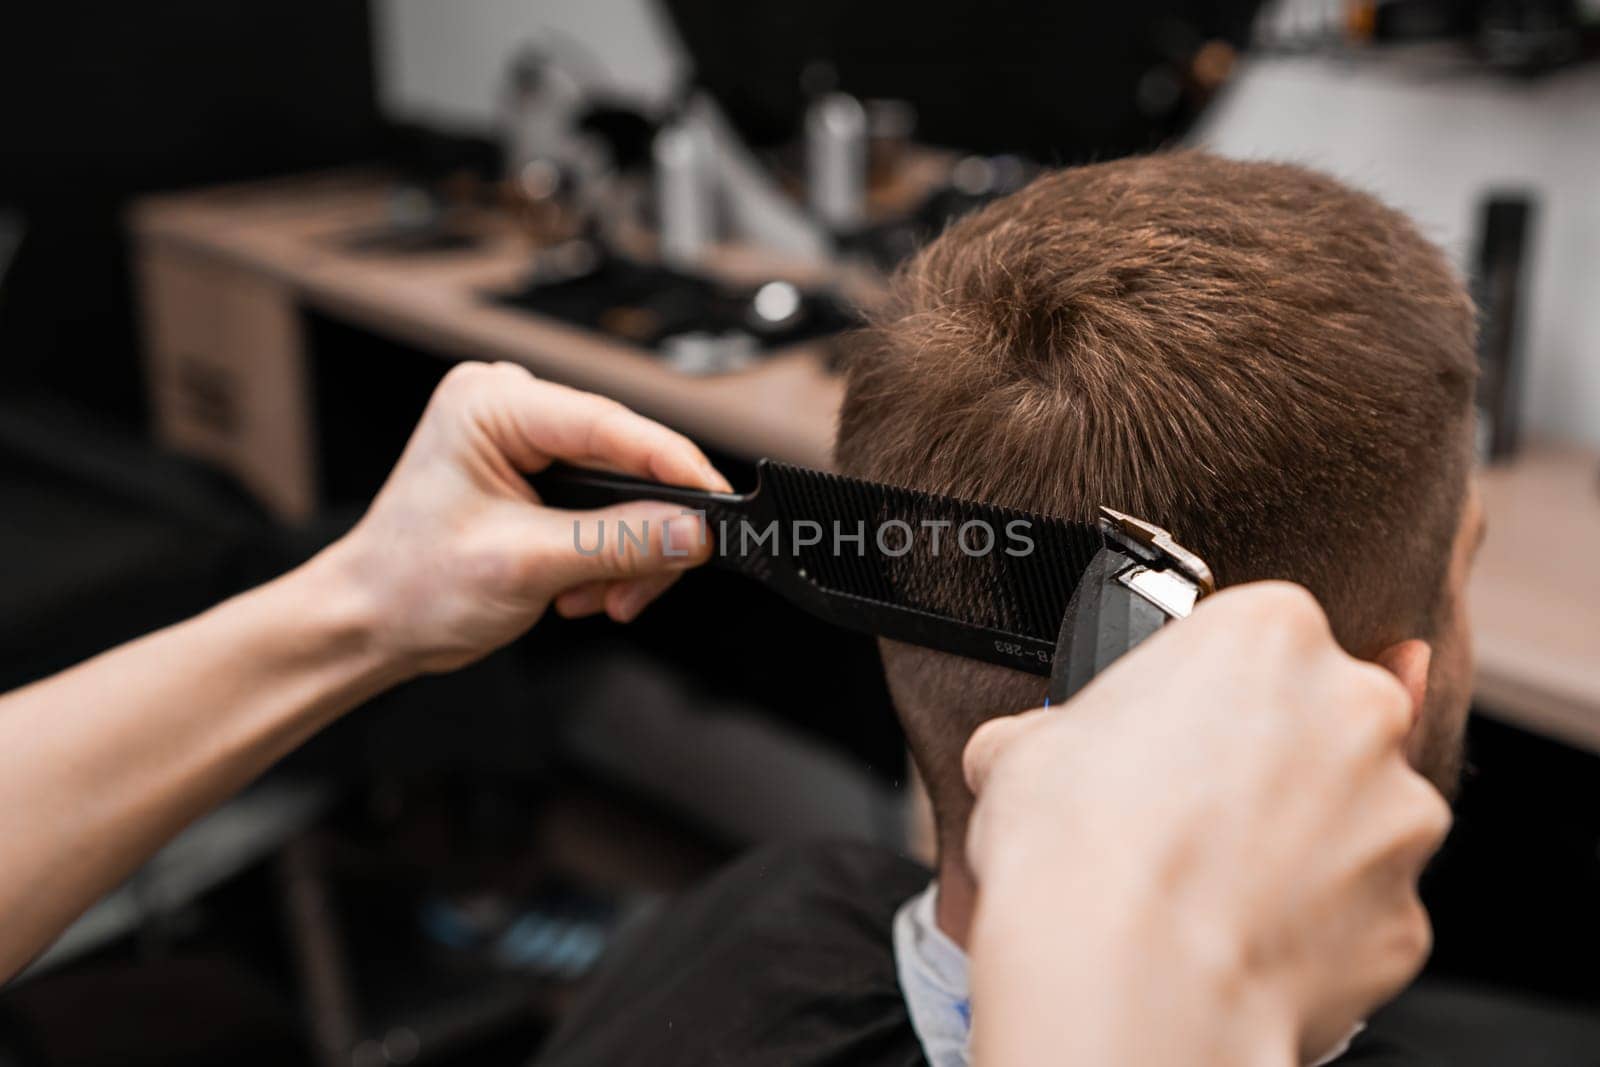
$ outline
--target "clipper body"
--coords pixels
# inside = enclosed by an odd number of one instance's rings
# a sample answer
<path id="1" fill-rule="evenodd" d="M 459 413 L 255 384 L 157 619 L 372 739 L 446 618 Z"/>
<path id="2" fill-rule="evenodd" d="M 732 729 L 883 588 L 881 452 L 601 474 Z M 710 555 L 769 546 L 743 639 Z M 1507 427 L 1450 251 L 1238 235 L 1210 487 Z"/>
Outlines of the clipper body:
<path id="1" fill-rule="evenodd" d="M 1177 543 L 1166 530 L 1103 506 L 1099 524 L 1107 545 L 1096 554 L 1070 597 L 1058 636 L 1047 699 L 1052 706 L 1070 699 L 1110 664 L 1148 638 L 1169 621 L 1187 616 L 1199 599 L 1215 590 L 1214 577 L 1203 560 Z"/>

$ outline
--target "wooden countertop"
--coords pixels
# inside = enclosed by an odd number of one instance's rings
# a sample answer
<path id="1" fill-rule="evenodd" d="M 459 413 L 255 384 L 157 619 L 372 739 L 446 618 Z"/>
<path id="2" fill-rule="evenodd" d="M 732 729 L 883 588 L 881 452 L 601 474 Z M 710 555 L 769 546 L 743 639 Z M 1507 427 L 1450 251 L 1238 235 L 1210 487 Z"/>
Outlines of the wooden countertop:
<path id="1" fill-rule="evenodd" d="M 1476 697 L 1483 707 L 1528 728 L 1564 739 L 1593 752 L 1600 752 L 1600 453 L 1585 448 L 1532 446 L 1510 464 L 1488 469 L 1480 474 L 1488 529 L 1470 585 L 1470 604 L 1478 661 Z"/>
<path id="2" fill-rule="evenodd" d="M 414 255 L 357 254 L 341 246 L 340 237 L 385 220 L 387 185 L 373 175 L 332 174 L 145 199 L 134 208 L 131 223 L 140 241 L 173 244 L 261 273 L 292 289 L 302 302 L 389 336 L 458 358 L 503 359 L 524 364 L 536 373 L 613 397 L 713 446 L 746 456 L 765 456 L 814 467 L 831 467 L 831 441 L 843 384 L 826 370 L 818 347 L 797 345 L 738 373 L 699 377 L 678 374 L 644 351 L 565 324 L 487 302 L 484 293 L 514 290 L 532 262 L 528 244 L 507 224 L 487 214 L 482 224 L 483 244 L 468 250 Z M 816 275 L 802 267 L 726 249 L 716 251 L 709 264 L 721 276 L 759 280 L 783 276 L 802 282 Z"/>

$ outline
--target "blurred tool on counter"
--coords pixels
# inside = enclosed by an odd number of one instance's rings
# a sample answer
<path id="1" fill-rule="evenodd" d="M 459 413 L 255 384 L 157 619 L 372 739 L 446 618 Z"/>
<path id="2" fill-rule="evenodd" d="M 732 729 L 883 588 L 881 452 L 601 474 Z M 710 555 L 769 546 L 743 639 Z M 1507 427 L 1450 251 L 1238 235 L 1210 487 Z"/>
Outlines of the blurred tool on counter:
<path id="1" fill-rule="evenodd" d="M 940 179 L 918 190 L 910 206 L 890 213 L 839 239 L 840 253 L 866 262 L 879 271 L 888 272 L 917 251 L 953 221 L 991 201 L 1015 192 L 1040 172 L 1038 165 L 1015 154 L 969 155 L 953 159 L 946 166 Z"/>
<path id="2" fill-rule="evenodd" d="M 1017 155 L 963 155 L 915 143 L 918 113 L 909 100 L 890 98 L 860 99 L 837 88 L 838 74 L 828 62 L 819 59 L 805 65 L 799 82 L 809 101 L 801 125 L 800 161 L 803 166 L 803 197 L 809 215 L 827 235 L 836 261 L 859 264 L 880 272 L 890 271 L 954 220 L 987 202 L 1019 189 L 1039 168 Z"/>
<path id="3" fill-rule="evenodd" d="M 701 262 L 707 249 L 717 238 L 717 196 L 711 146 L 703 131 L 691 124 L 680 121 L 664 126 L 656 136 L 653 149 L 656 216 L 660 259 L 667 265 L 688 270 Z"/>
<path id="4" fill-rule="evenodd" d="M 402 256 L 457 253 L 477 248 L 484 238 L 479 211 L 490 204 L 500 162 L 493 145 L 477 137 L 457 135 L 415 125 L 395 124 L 385 133 L 385 154 L 395 175 L 383 218 L 378 223 L 365 223 L 337 235 L 336 241 L 345 251 L 378 256 Z"/>
<path id="5" fill-rule="evenodd" d="M 916 144 L 918 109 L 906 99 L 860 97 L 847 91 L 833 62 L 823 57 L 805 64 L 797 80 L 803 102 L 792 139 L 762 151 L 753 150 L 727 120 L 719 100 L 696 86 L 686 87 L 658 125 L 639 114 L 633 133 L 648 132 L 647 166 L 632 174 L 584 116 L 594 113 L 595 91 L 564 51 L 540 45 L 520 52 L 509 74 L 501 112 L 509 197 L 537 251 L 523 291 L 495 296 L 497 302 L 545 315 L 656 351 L 670 366 L 695 375 L 737 370 L 769 351 L 848 328 L 855 316 L 828 288 L 849 276 L 878 280 L 959 216 L 1023 186 L 1039 168 L 1020 154 L 961 154 Z M 1216 90 L 1229 75 L 1233 47 L 1175 22 L 1149 46 L 1163 77 L 1140 98 L 1164 115 Z M 772 278 L 730 282 L 719 277 L 730 249 L 835 278 L 822 290 L 803 289 L 774 268 Z"/>
<path id="6" fill-rule="evenodd" d="M 578 237 L 594 198 L 594 185 L 605 173 L 605 161 L 591 141 L 578 133 L 577 122 L 586 94 L 580 82 L 557 59 L 539 47 L 529 46 L 512 63 L 502 95 L 500 121 L 506 199 L 535 247 L 557 244 Z"/>
<path id="7" fill-rule="evenodd" d="M 425 184 L 404 182 L 396 185 L 389 196 L 386 218 L 378 225 L 361 227 L 340 236 L 340 243 L 347 251 L 377 255 L 413 255 L 467 250 L 477 246 L 479 237 L 458 213 L 454 204 L 438 191 Z"/>
<path id="8" fill-rule="evenodd" d="M 530 44 L 511 63 L 501 99 L 501 131 L 507 176 L 514 176 L 531 161 L 571 159 L 575 155 L 572 133 L 586 96 L 583 86 L 558 60 L 543 49 Z"/>
<path id="9" fill-rule="evenodd" d="M 899 182 L 913 157 L 917 115 L 914 107 L 906 100 L 878 98 L 866 100 L 863 105 L 867 121 L 867 182 L 869 200 Z"/>
<path id="10" fill-rule="evenodd" d="M 858 100 L 843 92 L 831 92 L 814 101 L 808 108 L 805 120 L 805 154 L 807 198 L 811 214 L 834 234 L 853 232 L 865 222 L 868 167 L 868 127 L 866 111 Z"/>
<path id="11" fill-rule="evenodd" d="M 546 316 L 654 351 L 671 367 L 689 375 L 724 373 L 745 367 L 768 351 L 838 332 L 854 323 L 854 313 L 831 291 L 808 292 L 781 278 L 755 282 L 723 280 L 716 270 L 717 248 L 730 244 L 814 270 L 820 257 L 790 255 L 799 242 L 787 239 L 781 200 L 762 190 L 766 180 L 752 160 L 746 160 L 711 102 L 690 91 L 659 125 L 634 112 L 631 123 L 619 123 L 620 108 L 597 108 L 589 93 L 545 51 L 529 50 L 513 65 L 504 112 L 507 186 L 534 249 L 532 266 L 520 291 L 491 296 L 498 303 Z"/>
<path id="12" fill-rule="evenodd" d="M 607 82 L 603 71 L 582 74 L 574 69 L 574 57 L 586 58 L 586 53 L 569 46 L 558 51 L 547 42 L 526 47 L 512 62 L 501 97 L 498 125 L 503 161 L 503 197 L 535 249 L 559 248 L 571 242 L 602 240 L 611 245 L 629 240 L 625 231 L 639 208 L 633 200 L 645 180 L 656 123 L 637 102 L 593 87 Z M 566 258 L 595 263 L 601 256 L 568 254 Z"/>
<path id="13" fill-rule="evenodd" d="M 1465 67 L 1482 67 L 1519 75 L 1542 74 L 1600 54 L 1600 5 L 1588 0 L 1342 0 L 1333 4 L 1319 0 L 1285 0 L 1264 8 L 1254 30 L 1254 47 L 1259 51 L 1299 52 L 1381 50 L 1381 46 L 1440 46 L 1424 54 L 1410 48 L 1399 54 L 1415 62 L 1443 62 Z"/>
<path id="14" fill-rule="evenodd" d="M 836 294 L 827 290 L 805 290 L 794 283 L 777 279 L 755 285 L 721 281 L 709 276 L 615 254 L 605 255 L 594 270 L 562 280 L 538 274 L 520 291 L 494 297 L 495 301 L 581 327 L 654 351 L 676 369 L 691 374 L 723 373 L 744 367 L 764 353 L 835 334 L 856 324 L 855 312 Z"/>

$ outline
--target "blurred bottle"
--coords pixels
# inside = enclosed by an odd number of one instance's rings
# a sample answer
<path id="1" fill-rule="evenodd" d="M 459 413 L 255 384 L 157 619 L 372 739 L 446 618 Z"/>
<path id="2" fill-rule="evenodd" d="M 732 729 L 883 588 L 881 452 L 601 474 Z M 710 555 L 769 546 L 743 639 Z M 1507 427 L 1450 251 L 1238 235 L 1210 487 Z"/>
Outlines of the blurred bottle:
<path id="1" fill-rule="evenodd" d="M 691 268 L 702 260 L 706 251 L 717 238 L 716 192 L 709 138 L 689 122 L 680 121 L 664 127 L 656 136 L 653 146 L 654 174 L 660 257 L 666 264 L 682 269 Z"/>
<path id="2" fill-rule="evenodd" d="M 579 81 L 540 48 L 529 47 L 522 50 L 511 63 L 499 101 L 498 132 L 503 153 L 505 176 L 514 182 L 528 163 L 543 160 L 561 161 L 570 151 L 575 121 L 586 96 Z"/>
<path id="3" fill-rule="evenodd" d="M 895 99 L 877 99 L 865 101 L 867 128 L 868 186 L 873 189 L 891 188 L 900 180 L 903 170 L 911 156 L 917 117 L 915 108 L 907 101 Z"/>
<path id="4" fill-rule="evenodd" d="M 864 223 L 868 173 L 868 123 L 866 111 L 858 100 L 846 93 L 830 92 L 810 104 L 805 119 L 805 140 L 807 199 L 813 217 L 834 233 L 851 232 Z"/>

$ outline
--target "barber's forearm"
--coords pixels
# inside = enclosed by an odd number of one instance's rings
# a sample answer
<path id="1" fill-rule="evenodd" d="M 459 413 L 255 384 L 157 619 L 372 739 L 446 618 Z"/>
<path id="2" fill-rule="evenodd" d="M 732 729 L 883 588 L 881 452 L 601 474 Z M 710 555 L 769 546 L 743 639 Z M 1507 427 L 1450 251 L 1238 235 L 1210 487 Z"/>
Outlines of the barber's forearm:
<path id="1" fill-rule="evenodd" d="M 517 639 L 554 604 L 561 613 L 630 619 L 711 551 L 705 537 L 678 536 L 669 550 L 667 523 L 682 520 L 680 507 L 643 500 L 582 514 L 543 508 L 523 477 L 559 460 L 711 491 L 731 490 L 692 442 L 605 399 L 537 380 L 519 367 L 462 364 L 445 376 L 387 482 L 361 521 L 347 536 L 301 569 L 193 619 L 0 699 L 0 982 L 20 967 L 81 911 L 189 821 L 236 790 L 343 712 L 414 672 L 453 670 Z M 653 532 L 626 550 L 587 555 L 574 551 L 576 522 Z"/>
<path id="2" fill-rule="evenodd" d="M 1020 861 L 1012 873 L 993 871 L 983 886 L 972 935 L 973 1051 L 977 1067 L 1013 1067 L 1045 1063 L 1089 1063 L 1117 1067 L 1162 1063 L 1204 1067 L 1292 1067 L 1297 1062 L 1292 1019 L 1250 981 L 1242 960 L 1228 958 L 1226 938 L 1184 926 L 1143 879 L 1123 879 L 1122 890 L 1111 872 L 1048 872 Z"/>
<path id="3" fill-rule="evenodd" d="M 85 907 L 115 885 L 157 847 L 200 814 L 233 793 L 334 718 L 404 676 L 405 670 L 373 642 L 370 608 L 358 585 L 346 579 L 335 549 L 293 572 L 189 620 L 103 654 L 73 669 L 0 698 L 0 957 L 0 982 L 24 965 Z"/>

